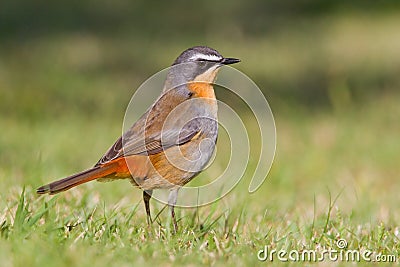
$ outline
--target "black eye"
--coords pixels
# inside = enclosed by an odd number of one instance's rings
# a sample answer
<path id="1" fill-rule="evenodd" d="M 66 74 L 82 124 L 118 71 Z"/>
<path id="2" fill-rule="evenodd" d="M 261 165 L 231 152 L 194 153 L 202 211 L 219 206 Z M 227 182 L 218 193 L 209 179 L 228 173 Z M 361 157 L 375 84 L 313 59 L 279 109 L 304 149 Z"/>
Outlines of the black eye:
<path id="1" fill-rule="evenodd" d="M 213 60 L 198 58 L 200 59 L 196 59 L 197 62 L 203 62 L 214 63 L 218 63 L 222 61 L 220 60 Z"/>
<path id="2" fill-rule="evenodd" d="M 194 61 L 200 62 L 204 62 L 217 63 L 221 62 L 223 59 L 222 57 L 212 54 L 207 54 L 203 55 L 200 55 L 196 58 L 194 58 Z"/>

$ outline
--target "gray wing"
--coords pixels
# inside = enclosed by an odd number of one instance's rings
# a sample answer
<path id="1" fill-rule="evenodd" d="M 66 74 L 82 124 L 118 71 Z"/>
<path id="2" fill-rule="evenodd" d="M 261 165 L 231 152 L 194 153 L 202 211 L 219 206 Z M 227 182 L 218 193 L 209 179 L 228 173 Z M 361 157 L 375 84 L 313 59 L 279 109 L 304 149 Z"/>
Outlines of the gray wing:
<path id="1" fill-rule="evenodd" d="M 173 129 L 162 132 L 162 135 L 158 133 L 152 136 L 145 137 L 145 134 L 141 133 L 132 133 L 132 130 L 136 127 L 132 127 L 132 129 L 119 138 L 114 144 L 97 163 L 95 166 L 101 165 L 120 157 L 134 155 L 149 155 L 156 154 L 173 146 L 183 145 L 199 134 L 201 130 L 195 123 L 192 123 L 182 129 Z"/>
<path id="2" fill-rule="evenodd" d="M 189 141 L 195 136 L 199 133 L 199 130 L 188 129 L 184 129 L 180 132 L 171 130 L 172 131 L 164 131 L 162 134 L 162 138 L 159 134 L 153 137 L 143 139 L 127 141 L 125 142 L 123 150 L 124 156 L 135 155 L 147 155 L 156 154 L 160 152 L 173 146 L 183 145 Z"/>
<path id="3" fill-rule="evenodd" d="M 195 104 L 197 110 L 201 110 L 198 102 L 184 102 L 187 104 L 181 105 L 188 97 L 187 92 L 182 93 L 178 87 L 177 90 L 170 90 L 165 93 L 157 100 L 155 105 L 150 108 L 127 132 L 114 143 L 96 165 L 100 165 L 123 156 L 136 155 L 149 155 L 158 153 L 173 146 L 178 146 L 188 142 L 202 131 L 206 133 L 211 131 L 213 136 L 217 134 L 217 125 L 215 121 L 209 122 L 201 118 L 201 113 L 195 118 L 190 111 Z M 170 113 L 177 105 L 181 106 L 177 115 L 176 120 L 169 121 L 161 135 L 161 129 Z M 208 129 L 211 124 L 212 129 Z"/>

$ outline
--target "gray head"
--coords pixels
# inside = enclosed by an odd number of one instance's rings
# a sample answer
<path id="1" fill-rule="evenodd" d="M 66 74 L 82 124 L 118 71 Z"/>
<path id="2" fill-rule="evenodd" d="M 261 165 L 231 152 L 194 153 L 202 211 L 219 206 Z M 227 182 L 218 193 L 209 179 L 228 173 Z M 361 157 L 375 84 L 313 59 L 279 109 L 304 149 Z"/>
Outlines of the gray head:
<path id="1" fill-rule="evenodd" d="M 216 50 L 206 46 L 195 46 L 182 52 L 174 62 L 169 70 L 166 84 L 169 88 L 197 80 L 198 81 L 208 82 L 212 83 L 214 81 L 219 68 L 224 65 L 232 64 L 240 62 L 240 60 L 235 58 L 225 58 Z"/>
<path id="2" fill-rule="evenodd" d="M 240 62 L 240 60 L 239 59 L 231 58 L 224 58 L 219 52 L 212 48 L 205 46 L 197 46 L 190 48 L 182 52 L 178 58 L 174 61 L 173 65 L 184 63 L 193 62 L 208 62 L 216 64 L 225 65 L 232 64 Z"/>

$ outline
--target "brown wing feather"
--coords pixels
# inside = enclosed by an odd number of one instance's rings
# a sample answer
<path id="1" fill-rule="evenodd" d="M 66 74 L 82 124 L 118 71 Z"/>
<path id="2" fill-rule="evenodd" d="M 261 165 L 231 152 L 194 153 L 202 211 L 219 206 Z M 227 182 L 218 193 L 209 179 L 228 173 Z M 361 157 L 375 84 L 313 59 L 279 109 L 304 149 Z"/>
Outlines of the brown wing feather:
<path id="1" fill-rule="evenodd" d="M 159 135 L 153 138 L 150 138 L 144 141 L 135 142 L 124 144 L 123 150 L 124 156 L 135 155 L 151 155 L 156 154 L 160 152 L 173 146 L 182 145 L 191 140 L 199 131 L 198 130 L 194 131 L 185 131 L 180 134 L 172 130 L 170 133 L 163 133 L 162 141 Z"/>
<path id="2" fill-rule="evenodd" d="M 163 93 L 153 106 L 144 114 L 139 119 L 127 132 L 114 143 L 97 163 L 95 166 L 98 166 L 120 157 L 132 155 L 149 155 L 156 154 L 170 147 L 184 144 L 193 138 L 199 131 L 199 127 L 186 127 L 183 129 L 172 129 L 162 132 L 162 139 L 161 136 L 161 131 L 164 121 L 172 109 L 187 99 L 188 95 L 180 93 L 179 90 L 170 90 L 169 92 Z"/>
<path id="3" fill-rule="evenodd" d="M 173 146 L 182 145 L 191 140 L 195 135 L 199 133 L 199 130 L 192 131 L 188 130 L 182 131 L 179 135 L 172 133 L 163 135 L 162 141 L 159 136 L 143 141 L 128 142 L 124 145 L 121 136 L 115 143 L 99 161 L 95 166 L 98 166 L 122 156 L 139 155 L 151 155 L 156 154 L 160 152 Z"/>
<path id="4" fill-rule="evenodd" d="M 119 154 L 121 150 L 122 152 L 122 137 L 119 137 L 116 142 L 113 144 L 96 164 L 95 167 L 103 164 L 119 157 Z"/>

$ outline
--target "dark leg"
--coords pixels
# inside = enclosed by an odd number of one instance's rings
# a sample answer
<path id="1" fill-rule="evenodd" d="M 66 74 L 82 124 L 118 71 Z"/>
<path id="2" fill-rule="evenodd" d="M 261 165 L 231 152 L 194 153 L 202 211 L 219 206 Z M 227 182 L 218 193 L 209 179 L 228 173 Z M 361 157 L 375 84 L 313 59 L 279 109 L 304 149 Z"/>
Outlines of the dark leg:
<path id="1" fill-rule="evenodd" d="M 147 222 L 150 227 L 151 222 L 152 223 L 150 211 L 150 207 L 149 202 L 151 198 L 153 190 L 144 190 L 143 193 L 143 199 L 145 206 L 147 217 Z"/>
<path id="2" fill-rule="evenodd" d="M 174 227 L 174 233 L 176 233 L 178 229 L 178 227 L 175 216 L 174 208 L 176 204 L 177 200 L 178 192 L 179 188 L 174 188 L 176 189 L 171 189 L 169 194 L 168 201 L 168 205 L 170 206 L 171 214 L 172 219 Z"/>

